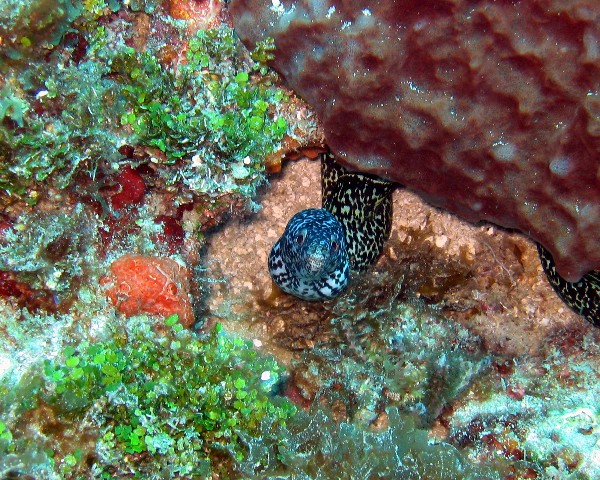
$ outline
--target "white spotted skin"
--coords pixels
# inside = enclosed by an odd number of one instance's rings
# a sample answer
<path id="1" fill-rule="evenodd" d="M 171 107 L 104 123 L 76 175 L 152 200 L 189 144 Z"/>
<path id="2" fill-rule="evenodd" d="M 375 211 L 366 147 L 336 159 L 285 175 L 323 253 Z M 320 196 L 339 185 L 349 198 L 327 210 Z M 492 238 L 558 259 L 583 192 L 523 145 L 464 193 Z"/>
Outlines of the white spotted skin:
<path id="1" fill-rule="evenodd" d="M 346 247 L 343 227 L 332 214 L 322 209 L 308 209 L 295 214 L 287 225 L 284 233 L 271 250 L 268 261 L 269 271 L 274 282 L 285 292 L 305 300 L 325 300 L 337 297 L 348 285 L 350 273 L 350 264 Z"/>

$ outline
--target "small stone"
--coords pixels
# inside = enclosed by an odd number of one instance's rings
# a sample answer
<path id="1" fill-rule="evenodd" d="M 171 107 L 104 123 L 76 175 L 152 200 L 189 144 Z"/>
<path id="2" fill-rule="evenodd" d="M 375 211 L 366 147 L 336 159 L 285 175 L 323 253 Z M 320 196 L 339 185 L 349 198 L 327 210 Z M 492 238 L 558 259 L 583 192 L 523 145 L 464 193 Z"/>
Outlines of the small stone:
<path id="1" fill-rule="evenodd" d="M 446 235 L 442 235 L 435 238 L 435 245 L 439 248 L 443 248 L 448 242 L 448 238 Z"/>

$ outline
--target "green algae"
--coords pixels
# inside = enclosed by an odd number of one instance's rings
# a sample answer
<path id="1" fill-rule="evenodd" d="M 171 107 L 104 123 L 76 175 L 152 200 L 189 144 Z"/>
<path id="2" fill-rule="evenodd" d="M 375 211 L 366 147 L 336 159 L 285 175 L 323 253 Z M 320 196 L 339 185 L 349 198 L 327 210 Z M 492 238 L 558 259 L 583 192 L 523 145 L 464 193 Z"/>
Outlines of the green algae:
<path id="1" fill-rule="evenodd" d="M 158 334 L 146 316 L 133 317 L 126 322 L 106 315 L 98 298 L 83 299 L 72 312 L 94 305 L 101 310 L 90 319 L 93 323 L 106 322 L 93 339 L 82 335 L 90 326 L 75 324 L 71 315 L 47 316 L 52 322 L 43 327 L 42 318 L 28 316 L 10 328 L 10 338 L 25 343 L 11 358 L 12 367 L 2 373 L 0 384 L 0 420 L 4 426 L 0 441 L 0 475 L 11 475 L 20 472 L 47 478 L 120 478 L 133 473 L 136 477 L 157 478 L 180 476 L 187 478 L 207 478 L 214 472 L 229 476 L 236 464 L 248 458 L 247 442 L 251 439 L 275 446 L 285 442 L 283 426 L 294 415 L 295 407 L 272 392 L 283 371 L 271 356 L 259 353 L 250 342 L 230 336 L 218 325 L 205 334 L 191 332 L 182 328 L 175 316 L 169 317 Z M 53 345 L 31 338 L 36 331 L 64 329 L 53 334 Z M 255 458 L 257 469 L 267 461 Z M 26 360 L 23 364 L 14 363 L 18 356 Z"/>
<path id="2" fill-rule="evenodd" d="M 116 6 L 102 8 L 102 2 L 86 2 L 86 10 L 60 16 L 60 21 L 68 24 L 57 31 L 71 33 L 70 41 L 64 36 L 48 45 L 43 57 L 29 52 L 27 63 L 11 62 L 0 85 L 0 187 L 9 198 L 36 203 L 41 180 L 59 189 L 72 185 L 76 174 L 83 171 L 93 178 L 99 168 L 114 170 L 122 156 L 117 150 L 123 145 L 136 145 L 158 149 L 162 154 L 154 156 L 153 161 L 165 164 L 177 163 L 178 173 L 164 171 L 165 178 L 172 183 L 183 181 L 194 192 L 235 192 L 250 196 L 264 180 L 263 158 L 278 148 L 288 124 L 278 112 L 286 96 L 272 85 L 272 75 L 255 76 L 253 72 L 263 68 L 264 63 L 255 62 L 240 45 L 232 30 L 225 25 L 209 31 L 201 31 L 190 38 L 186 55 L 178 65 L 159 60 L 166 46 L 177 48 L 189 38 L 182 22 L 163 20 L 172 38 L 152 38 L 146 45 L 134 48 L 128 46 L 134 36 L 135 12 L 126 13 L 125 29 L 117 22 L 112 23 L 103 16 Z M 260 46 L 255 57 L 266 60 L 268 48 Z M 6 54 L 11 47 L 4 43 L 0 50 Z M 26 22 L 20 28 L 24 31 L 33 26 Z M 58 18 L 49 16 L 47 22 L 59 22 Z M 247 174 L 239 176 L 240 168 L 247 169 Z M 9 29 L 10 17 L 4 28 Z"/>
<path id="3" fill-rule="evenodd" d="M 5 455 L 13 451 L 14 447 L 12 443 L 12 433 L 8 428 L 5 423 L 0 421 L 0 453 Z"/>
<path id="4" fill-rule="evenodd" d="M 165 69 L 151 52 L 140 55 L 133 49 L 127 49 L 113 59 L 112 71 L 123 77 L 130 72 L 123 85 L 123 94 L 128 101 L 127 109 L 121 116 L 121 124 L 131 127 L 137 143 L 157 148 L 165 154 L 167 163 L 173 163 L 181 158 L 191 159 L 191 165 L 184 165 L 177 175 L 195 192 L 240 191 L 248 195 L 254 194 L 257 183 L 262 182 L 262 159 L 272 152 L 287 130 L 287 123 L 283 117 L 276 117 L 274 107 L 285 99 L 283 92 L 272 87 L 268 77 L 255 81 L 250 80 L 253 67 L 238 52 L 239 46 L 231 29 L 223 26 L 209 31 L 200 31 L 190 39 L 185 63 L 176 70 Z"/>
<path id="5" fill-rule="evenodd" d="M 272 428 L 271 442 L 284 442 L 276 434 L 277 426 L 285 426 L 286 420 L 295 413 L 295 408 L 287 401 L 271 396 L 270 392 L 278 380 L 281 369 L 271 357 L 258 355 L 251 343 L 229 336 L 218 326 L 206 335 L 198 336 L 185 330 L 171 319 L 167 319 L 167 333 L 163 337 L 140 323 L 109 342 L 81 343 L 75 347 L 67 347 L 63 352 L 62 361 L 46 362 L 45 372 L 50 388 L 50 403 L 58 405 L 60 411 L 85 413 L 96 404 L 95 419 L 100 432 L 97 447 L 99 458 L 95 468 L 95 475 L 105 470 L 114 473 L 133 467 L 148 474 L 177 475 L 202 475 L 224 468 L 214 463 L 216 457 L 231 457 L 230 462 L 242 460 L 248 456 L 243 438 L 256 438 L 263 418 L 270 417 Z M 127 454 L 149 453 L 138 463 L 128 467 Z M 261 432 L 262 441 L 267 441 L 265 434 Z"/>

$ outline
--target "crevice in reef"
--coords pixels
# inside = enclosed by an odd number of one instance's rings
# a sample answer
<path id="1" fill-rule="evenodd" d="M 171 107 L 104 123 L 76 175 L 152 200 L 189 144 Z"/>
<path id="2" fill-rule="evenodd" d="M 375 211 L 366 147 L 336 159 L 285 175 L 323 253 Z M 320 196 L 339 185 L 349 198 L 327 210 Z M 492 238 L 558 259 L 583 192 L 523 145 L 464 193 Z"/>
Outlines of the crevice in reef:
<path id="1" fill-rule="evenodd" d="M 482 337 L 489 351 L 516 355 L 540 351 L 548 334 L 581 322 L 556 296 L 543 275 L 536 250 L 532 243 L 520 234 L 507 232 L 488 224 L 474 225 L 466 223 L 447 213 L 429 206 L 409 191 L 399 189 L 394 195 L 394 215 L 392 233 L 379 262 L 361 278 L 354 276 L 349 288 L 339 301 L 353 301 L 358 308 L 369 310 L 371 305 L 360 296 L 368 290 L 370 301 L 397 301 L 427 305 Z M 320 183 L 318 162 L 304 159 L 288 163 L 280 174 L 270 179 L 271 184 L 261 200 L 261 208 L 256 215 L 232 219 L 222 228 L 208 237 L 206 255 L 203 262 L 207 277 L 227 281 L 210 284 L 207 305 L 210 315 L 222 322 L 236 317 L 234 329 L 242 328 L 275 347 L 293 351 L 311 346 L 326 333 L 330 310 L 338 304 L 338 300 L 322 303 L 306 302 L 284 294 L 269 302 L 272 285 L 265 265 L 269 251 L 293 214 L 305 208 L 320 207 Z"/>

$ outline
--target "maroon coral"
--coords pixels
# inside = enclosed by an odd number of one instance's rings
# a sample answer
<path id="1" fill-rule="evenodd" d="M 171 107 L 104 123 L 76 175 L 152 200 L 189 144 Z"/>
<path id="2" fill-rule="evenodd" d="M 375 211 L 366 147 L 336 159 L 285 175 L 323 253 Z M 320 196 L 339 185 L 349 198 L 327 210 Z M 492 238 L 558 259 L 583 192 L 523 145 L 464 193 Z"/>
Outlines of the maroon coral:
<path id="1" fill-rule="evenodd" d="M 449 0 L 400 0 L 393 2 L 364 2 L 355 0 L 293 1 L 233 0 L 230 10 L 238 33 L 250 47 L 268 36 L 275 38 L 276 54 L 273 64 L 294 90 L 311 104 L 322 119 L 329 145 L 344 165 L 387 177 L 421 193 L 424 198 L 471 221 L 487 220 L 508 228 L 516 228 L 544 244 L 552 253 L 562 276 L 572 281 L 591 270 L 600 269 L 600 2 L 596 0 L 527 0 L 516 2 Z"/>
<path id="2" fill-rule="evenodd" d="M 113 208 L 121 210 L 131 205 L 135 205 L 140 203 L 145 192 L 145 183 L 141 175 L 130 167 L 126 167 L 117 177 L 116 180 L 120 188 L 118 192 L 111 196 L 111 200 Z"/>

